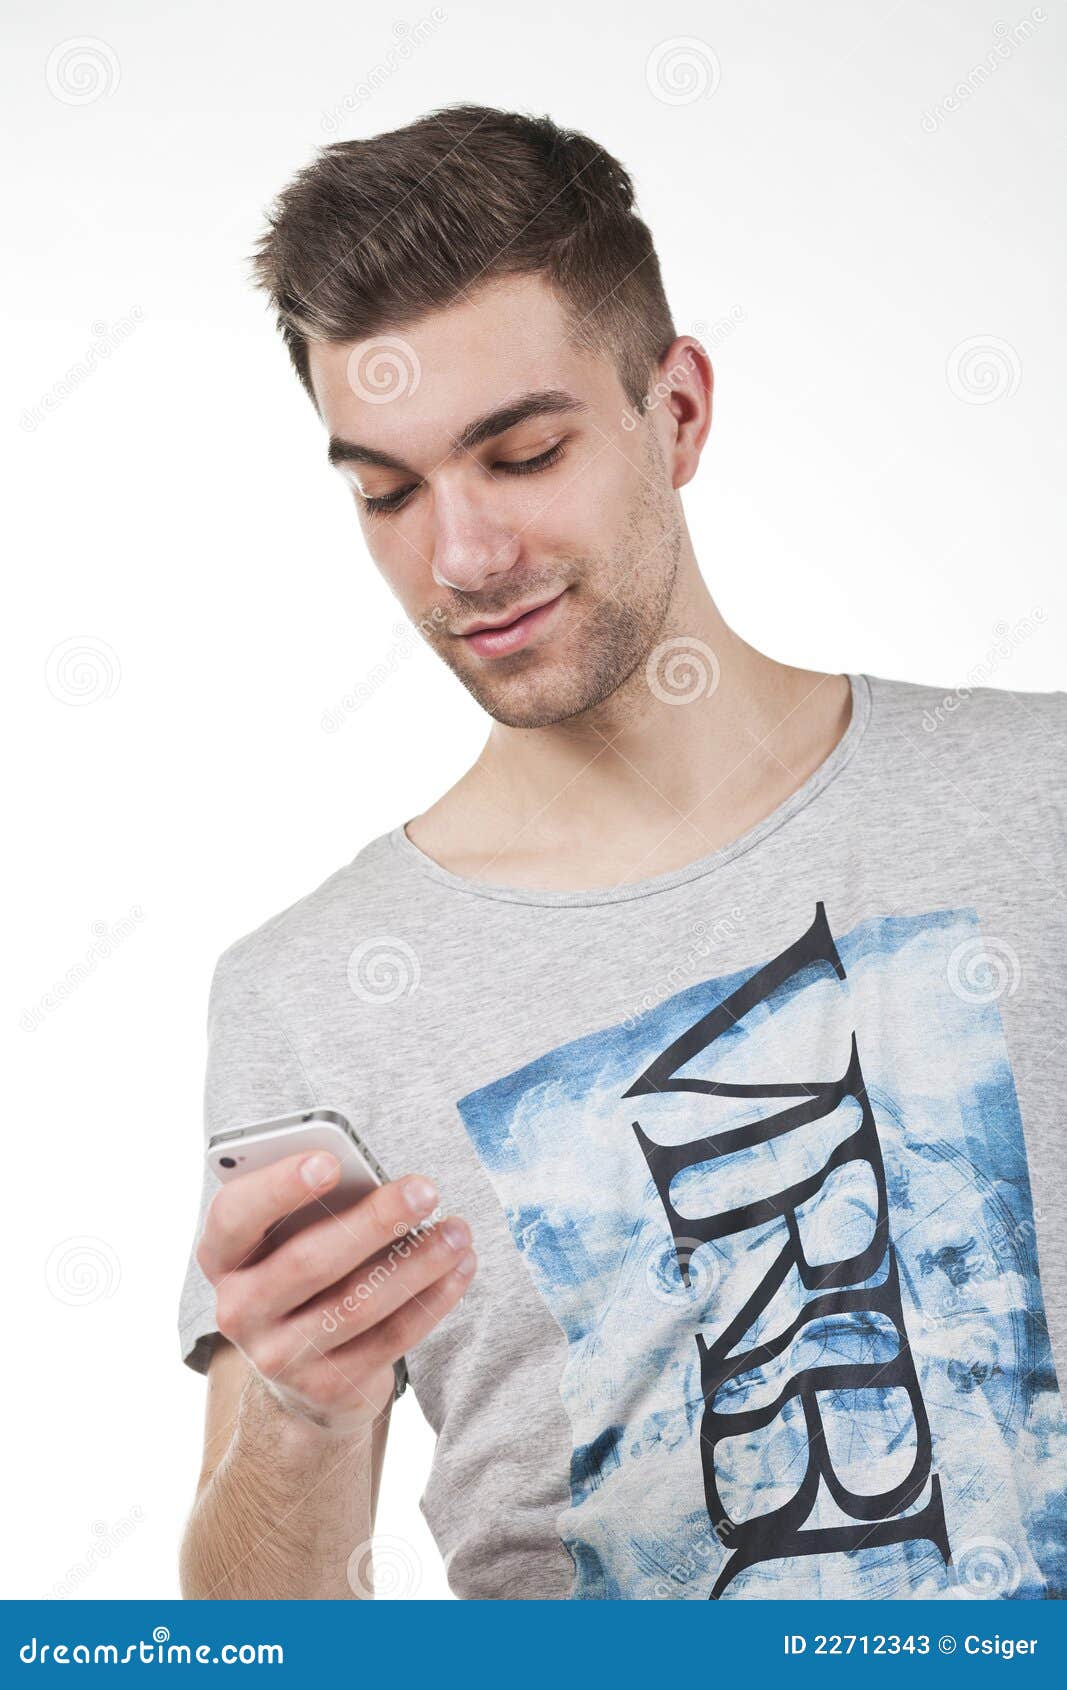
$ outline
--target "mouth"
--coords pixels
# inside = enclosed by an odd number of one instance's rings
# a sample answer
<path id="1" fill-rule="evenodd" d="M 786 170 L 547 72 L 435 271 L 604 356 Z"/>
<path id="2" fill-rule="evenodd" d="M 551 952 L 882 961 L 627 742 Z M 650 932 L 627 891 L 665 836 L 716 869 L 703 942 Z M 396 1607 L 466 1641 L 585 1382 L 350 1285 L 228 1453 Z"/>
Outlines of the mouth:
<path id="1" fill-rule="evenodd" d="M 458 636 L 481 656 L 491 658 L 507 655 L 522 648 L 546 625 L 567 591 L 566 588 L 550 599 L 534 605 L 502 622 L 476 624 Z"/>

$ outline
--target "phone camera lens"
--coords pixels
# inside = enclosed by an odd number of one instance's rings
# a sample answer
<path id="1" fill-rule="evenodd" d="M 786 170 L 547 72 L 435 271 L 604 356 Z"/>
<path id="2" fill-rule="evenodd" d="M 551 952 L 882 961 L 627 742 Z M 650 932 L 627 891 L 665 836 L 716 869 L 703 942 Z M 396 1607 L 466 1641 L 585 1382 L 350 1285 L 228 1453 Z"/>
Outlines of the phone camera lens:
<path id="1" fill-rule="evenodd" d="M 225 1168 L 233 1168 L 237 1166 L 235 1159 L 229 1156 L 224 1156 L 220 1158 L 220 1165 Z"/>

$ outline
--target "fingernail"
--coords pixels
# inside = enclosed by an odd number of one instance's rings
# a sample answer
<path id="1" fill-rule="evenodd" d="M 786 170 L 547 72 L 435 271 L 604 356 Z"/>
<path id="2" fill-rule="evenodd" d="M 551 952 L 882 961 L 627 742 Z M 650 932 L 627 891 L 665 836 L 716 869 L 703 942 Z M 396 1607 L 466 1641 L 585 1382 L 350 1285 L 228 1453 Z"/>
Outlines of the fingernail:
<path id="1" fill-rule="evenodd" d="M 422 1176 L 411 1176 L 402 1182 L 403 1197 L 413 1215 L 422 1215 L 432 1208 L 437 1198 L 436 1189 L 428 1179 Z"/>
<path id="2" fill-rule="evenodd" d="M 464 1223 L 456 1219 L 450 1219 L 442 1225 L 441 1232 L 448 1245 L 453 1249 L 458 1250 L 468 1244 L 468 1229 Z"/>
<path id="3" fill-rule="evenodd" d="M 476 1264 L 476 1258 L 473 1252 L 467 1251 L 457 1264 L 455 1271 L 464 1276 L 467 1277 L 473 1274 Z"/>
<path id="4" fill-rule="evenodd" d="M 339 1169 L 339 1162 L 335 1157 L 327 1153 L 317 1153 L 306 1158 L 300 1165 L 301 1178 L 308 1187 L 314 1188 L 332 1180 Z"/>

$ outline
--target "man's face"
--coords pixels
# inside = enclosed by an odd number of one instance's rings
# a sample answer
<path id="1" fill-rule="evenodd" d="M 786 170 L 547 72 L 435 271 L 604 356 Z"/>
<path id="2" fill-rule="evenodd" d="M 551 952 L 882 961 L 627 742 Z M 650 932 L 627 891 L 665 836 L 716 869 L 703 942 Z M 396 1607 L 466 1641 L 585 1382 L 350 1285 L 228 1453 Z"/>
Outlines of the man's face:
<path id="1" fill-rule="evenodd" d="M 538 276 L 492 282 L 473 297 L 399 331 L 344 345 L 312 342 L 309 353 L 312 384 L 331 438 L 331 459 L 352 488 L 369 551 L 408 615 L 488 714 L 511 727 L 539 727 L 574 717 L 606 700 L 634 671 L 658 639 L 670 602 L 682 539 L 681 511 L 655 427 L 665 419 L 632 413 L 611 360 L 572 347 L 561 302 Z"/>

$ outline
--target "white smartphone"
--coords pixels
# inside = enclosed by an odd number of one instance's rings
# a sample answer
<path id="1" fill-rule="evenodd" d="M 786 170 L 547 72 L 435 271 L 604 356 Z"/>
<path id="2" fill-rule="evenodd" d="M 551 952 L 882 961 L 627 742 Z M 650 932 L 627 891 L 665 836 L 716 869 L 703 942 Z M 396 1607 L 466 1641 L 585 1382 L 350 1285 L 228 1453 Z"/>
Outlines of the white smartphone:
<path id="1" fill-rule="evenodd" d="M 271 1249 L 324 1216 L 324 1212 L 337 1213 L 349 1208 L 388 1178 L 342 1113 L 332 1109 L 314 1108 L 229 1129 L 210 1136 L 206 1161 L 221 1182 L 226 1182 L 295 1154 L 326 1150 L 338 1158 L 342 1168 L 338 1183 L 315 1199 L 290 1212 L 271 1228 L 267 1242 Z"/>

